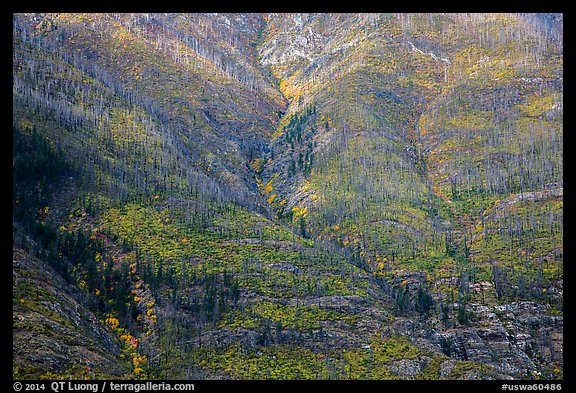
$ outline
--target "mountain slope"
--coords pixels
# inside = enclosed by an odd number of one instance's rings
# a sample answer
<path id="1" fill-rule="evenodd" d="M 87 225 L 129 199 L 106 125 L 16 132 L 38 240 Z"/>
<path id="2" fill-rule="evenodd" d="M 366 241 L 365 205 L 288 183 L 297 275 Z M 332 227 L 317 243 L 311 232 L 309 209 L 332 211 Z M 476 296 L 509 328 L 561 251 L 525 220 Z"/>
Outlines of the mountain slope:
<path id="1" fill-rule="evenodd" d="M 562 15 L 472 14 L 14 14 L 13 89 L 14 377 L 225 379 L 504 379 L 561 378 L 563 370 L 562 173 Z M 41 362 L 35 354 L 52 351 L 40 345 L 27 352 L 22 341 L 36 333 L 64 349 L 69 359 Z M 22 321 L 32 316 L 49 331 L 36 332 Z M 28 289 L 35 283 L 45 283 L 40 294 Z M 96 364 L 91 373 L 82 368 L 87 359 Z"/>
<path id="2" fill-rule="evenodd" d="M 263 171 L 264 195 L 274 197 L 272 205 L 302 234 L 343 247 L 354 262 L 391 285 L 397 285 L 399 275 L 421 280 L 438 303 L 464 322 L 460 309 L 473 311 L 478 303 L 488 307 L 516 300 L 537 300 L 555 313 L 562 308 L 562 73 L 561 20 L 532 15 L 493 14 L 487 15 L 345 15 L 289 15 L 273 18 L 267 25 L 268 45 L 261 48 L 262 60 L 282 82 L 281 87 L 292 100 L 272 142 L 271 159 Z M 530 201 L 514 205 L 526 196 Z M 355 32 L 352 38 L 341 31 Z"/>
<path id="3" fill-rule="evenodd" d="M 92 377 L 111 379 L 121 378 L 129 376 L 129 369 L 119 362 L 120 348 L 113 335 L 100 325 L 96 316 L 84 306 L 85 296 L 69 286 L 56 272 L 41 261 L 20 249 L 14 249 L 13 311 L 14 376 L 19 379 L 36 379 L 53 376 L 57 373 L 85 379 Z"/>
<path id="4" fill-rule="evenodd" d="M 91 137 L 90 141 L 106 147 L 109 155 L 126 155 L 125 162 L 109 161 L 95 164 L 112 168 L 103 170 L 126 171 L 139 182 L 123 190 L 123 184 L 114 184 L 114 190 L 120 187 L 120 199 L 127 193 L 153 195 L 155 180 L 165 182 L 166 172 L 170 167 L 173 187 L 188 191 L 193 183 L 226 199 L 233 198 L 251 200 L 243 194 L 254 196 L 250 167 L 245 164 L 264 142 L 282 107 L 281 97 L 270 88 L 262 77 L 251 75 L 264 87 L 261 93 L 225 73 L 218 62 L 224 55 L 213 54 L 199 42 L 195 44 L 193 32 L 181 33 L 182 23 L 195 24 L 185 16 L 167 16 L 161 19 L 121 15 L 48 14 L 39 16 L 25 15 L 15 18 L 15 35 L 16 51 L 14 60 L 17 108 L 26 108 L 47 105 L 61 120 L 73 125 L 66 130 L 77 139 L 66 138 L 70 149 L 79 150 L 79 138 Z M 236 48 L 222 48 L 221 41 L 211 44 L 220 50 L 240 51 Z M 187 163 L 178 169 L 171 159 L 176 158 Z M 249 36 L 238 44 L 240 48 L 249 47 Z M 147 181 L 139 180 L 134 165 L 142 172 Z M 197 26 L 209 27 L 209 17 Z M 113 180 L 118 176 L 99 173 Z M 196 47 L 196 52 L 183 42 Z"/>

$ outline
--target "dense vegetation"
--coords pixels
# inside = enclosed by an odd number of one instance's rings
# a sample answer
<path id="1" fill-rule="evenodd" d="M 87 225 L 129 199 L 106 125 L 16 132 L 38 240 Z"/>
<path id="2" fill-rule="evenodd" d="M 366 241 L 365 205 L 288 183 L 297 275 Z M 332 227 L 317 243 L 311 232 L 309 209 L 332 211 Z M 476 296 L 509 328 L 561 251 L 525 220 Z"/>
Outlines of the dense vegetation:
<path id="1" fill-rule="evenodd" d="M 563 252 L 563 196 L 562 15 L 471 14 L 326 14 L 320 15 L 160 14 L 13 14 L 13 92 L 14 376 L 21 378 L 407 379 L 562 378 Z M 24 338 L 37 334 L 69 357 L 58 362 L 41 360 L 48 350 L 40 344 L 23 347 Z M 57 290 L 54 275 L 70 290 Z M 90 351 L 82 355 L 76 351 L 79 342 Z M 33 317 L 39 328 L 21 321 Z M 85 318 L 78 323 L 79 306 Z"/>

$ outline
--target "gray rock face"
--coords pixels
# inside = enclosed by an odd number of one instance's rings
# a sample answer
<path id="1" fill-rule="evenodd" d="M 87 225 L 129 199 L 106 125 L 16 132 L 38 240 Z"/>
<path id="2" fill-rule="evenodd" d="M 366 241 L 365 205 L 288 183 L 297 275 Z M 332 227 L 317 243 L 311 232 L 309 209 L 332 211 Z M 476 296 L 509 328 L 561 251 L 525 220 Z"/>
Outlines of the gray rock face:
<path id="1" fill-rule="evenodd" d="M 426 363 L 415 359 L 402 359 L 397 361 L 392 362 L 387 366 L 395 375 L 399 376 L 404 379 L 414 379 L 415 376 L 422 371 Z"/>
<path id="2" fill-rule="evenodd" d="M 501 378 L 531 378 L 542 376 L 542 371 L 547 365 L 556 364 L 561 368 L 563 363 L 562 341 L 563 316 L 551 316 L 548 307 L 534 302 L 522 301 L 499 305 L 484 305 L 472 303 L 465 308 L 470 317 L 470 324 L 445 327 L 437 322 L 432 324 L 419 320 L 403 318 L 397 318 L 393 324 L 385 329 L 387 334 L 397 334 L 409 337 L 418 346 L 435 351 L 440 351 L 454 360 L 447 360 L 440 365 L 440 378 L 449 378 L 457 360 L 478 362 L 492 366 L 501 373 Z M 416 369 L 416 362 L 395 362 L 391 369 L 399 375 L 410 376 Z M 466 379 L 473 379 L 480 376 L 468 372 Z"/>

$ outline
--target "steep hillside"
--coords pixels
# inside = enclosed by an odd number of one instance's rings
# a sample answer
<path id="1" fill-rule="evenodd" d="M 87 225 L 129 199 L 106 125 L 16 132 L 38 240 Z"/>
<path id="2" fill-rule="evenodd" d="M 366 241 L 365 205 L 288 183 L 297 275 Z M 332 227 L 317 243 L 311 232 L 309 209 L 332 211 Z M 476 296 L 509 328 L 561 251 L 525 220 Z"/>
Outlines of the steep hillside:
<path id="1" fill-rule="evenodd" d="M 455 14 L 13 14 L 13 374 L 15 378 L 326 379 L 560 379 L 563 373 L 562 15 Z"/>
<path id="2" fill-rule="evenodd" d="M 165 15 L 161 17 L 123 14 L 114 15 L 48 14 L 44 15 L 19 15 L 15 17 L 14 100 L 18 115 L 14 124 L 27 127 L 27 117 L 43 114 L 45 127 L 51 127 L 56 120 L 63 131 L 54 133 L 53 139 L 60 138 L 72 155 L 88 155 L 94 179 L 96 190 L 109 188 L 106 198 L 116 200 L 173 192 L 190 194 L 193 187 L 221 199 L 254 204 L 256 190 L 253 184 L 253 173 L 247 162 L 262 149 L 283 105 L 282 97 L 272 89 L 254 67 L 246 69 L 236 66 L 237 57 L 248 62 L 257 30 L 256 21 L 247 19 L 231 27 L 233 42 L 227 45 L 214 31 L 210 16 Z M 208 33 L 214 43 L 194 38 Z"/>
<path id="3" fill-rule="evenodd" d="M 119 361 L 120 348 L 113 335 L 100 324 L 97 317 L 83 304 L 87 300 L 82 293 L 72 288 L 51 268 L 41 261 L 20 249 L 13 249 L 13 313 L 14 377 L 20 379 L 38 379 L 44 377 L 51 377 L 57 374 L 66 375 L 79 379 L 87 379 L 91 377 L 114 379 L 129 376 L 129 368 Z"/>
<path id="4" fill-rule="evenodd" d="M 545 314 L 557 315 L 562 308 L 562 75 L 561 16 L 495 14 L 483 15 L 437 14 L 369 15 L 297 15 L 272 16 L 267 24 L 265 44 L 260 48 L 261 61 L 276 75 L 290 104 L 275 134 L 262 176 L 262 192 L 278 213 L 301 234 L 344 251 L 353 263 L 385 281 L 383 285 L 396 288 L 401 276 L 420 283 L 439 305 L 436 316 L 466 322 L 465 313 L 479 306 L 491 308 L 511 301 L 528 300 L 544 305 Z M 561 346 L 555 343 L 551 359 L 557 359 Z"/>
<path id="5" fill-rule="evenodd" d="M 377 260 L 374 251 L 384 249 L 403 260 L 445 250 L 439 235 L 446 231 L 449 244 L 456 234 L 450 225 L 464 225 L 467 229 L 494 201 L 518 192 L 562 185 L 561 48 L 544 34 L 534 17 L 513 16 L 409 15 L 342 15 L 329 16 L 288 15 L 269 20 L 267 41 L 261 50 L 261 60 L 281 80 L 280 87 L 292 101 L 275 135 L 269 162 L 263 173 L 264 195 L 271 197 L 280 214 L 306 219 L 308 232 L 359 244 L 356 248 L 366 252 L 366 257 Z M 338 227 L 334 236 L 329 232 L 334 226 Z M 463 248 L 461 243 L 449 247 Z"/>

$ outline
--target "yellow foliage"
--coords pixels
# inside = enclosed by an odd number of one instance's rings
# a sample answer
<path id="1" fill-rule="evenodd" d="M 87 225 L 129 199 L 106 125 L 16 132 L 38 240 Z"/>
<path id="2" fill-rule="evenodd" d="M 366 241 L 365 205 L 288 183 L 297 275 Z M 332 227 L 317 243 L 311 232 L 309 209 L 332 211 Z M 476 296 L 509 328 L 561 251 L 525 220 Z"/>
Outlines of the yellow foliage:
<path id="1" fill-rule="evenodd" d="M 554 94 L 544 96 L 537 94 L 528 97 L 526 103 L 518 105 L 516 106 L 520 109 L 528 116 L 536 117 L 541 116 L 547 111 L 552 109 L 557 101 L 562 101 Z"/>
<path id="2" fill-rule="evenodd" d="M 491 126 L 491 122 L 490 113 L 484 112 L 476 111 L 455 116 L 447 120 L 446 125 L 453 128 L 478 129 L 485 129 Z"/>
<path id="3" fill-rule="evenodd" d="M 120 337 L 120 339 L 126 342 L 128 342 L 130 340 L 131 336 L 132 335 L 126 334 L 122 334 Z"/>
<path id="4" fill-rule="evenodd" d="M 147 359 L 145 355 L 141 355 L 135 354 L 133 358 L 133 364 L 135 368 L 137 368 L 145 363 Z"/>
<path id="5" fill-rule="evenodd" d="M 109 325 L 110 325 L 111 328 L 114 329 L 118 328 L 119 324 L 119 320 L 111 315 L 112 314 L 108 314 L 105 320 L 105 323 Z"/>
<path id="6" fill-rule="evenodd" d="M 292 208 L 291 210 L 293 214 L 293 218 L 295 219 L 299 216 L 301 216 L 305 217 L 307 212 L 307 207 L 301 208 L 297 207 Z"/>
<path id="7" fill-rule="evenodd" d="M 268 197 L 267 201 L 269 204 L 273 204 L 272 203 L 276 197 L 278 195 L 276 194 L 272 194 Z"/>
<path id="8" fill-rule="evenodd" d="M 272 183 L 272 179 L 266 183 L 266 185 L 263 194 L 266 195 L 270 193 L 273 189 Z"/>

